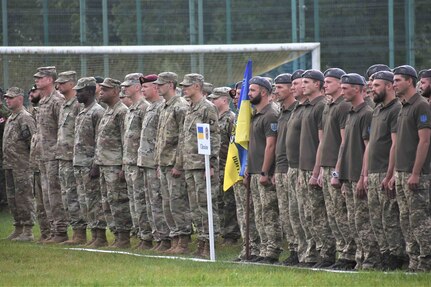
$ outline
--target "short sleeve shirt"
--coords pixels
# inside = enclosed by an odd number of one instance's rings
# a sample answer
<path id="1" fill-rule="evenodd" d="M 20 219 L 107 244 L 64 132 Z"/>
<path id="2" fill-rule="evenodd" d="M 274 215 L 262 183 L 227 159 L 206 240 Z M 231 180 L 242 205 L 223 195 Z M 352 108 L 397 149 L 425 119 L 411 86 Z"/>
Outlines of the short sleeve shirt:
<path id="1" fill-rule="evenodd" d="M 425 128 L 431 129 L 431 114 L 429 105 L 425 99 L 418 94 L 415 95 L 407 101 L 402 102 L 402 107 L 398 119 L 397 138 L 396 151 L 395 170 L 405 172 L 412 172 L 412 171 L 416 157 L 416 152 L 419 139 L 418 130 Z M 429 164 L 430 162 L 430 152 L 426 155 L 426 160 L 422 168 L 422 174 L 429 174 L 430 170 Z"/>
<path id="2" fill-rule="evenodd" d="M 286 173 L 288 170 L 288 162 L 286 152 L 286 139 L 288 122 L 294 109 L 298 103 L 296 101 L 286 108 L 287 109 L 282 108 L 280 115 L 278 119 L 278 133 L 276 147 L 276 168 L 275 172 L 280 173 Z"/>
<path id="3" fill-rule="evenodd" d="M 352 107 L 351 111 L 350 111 L 346 122 L 344 147 L 341 155 L 340 174 L 340 179 L 355 182 L 359 180 L 362 169 L 363 157 L 365 150 L 365 146 L 364 141 L 369 140 L 370 127 L 371 123 L 373 109 L 365 102 L 356 107 Z"/>
<path id="4" fill-rule="evenodd" d="M 300 145 L 299 168 L 302 170 L 310 171 L 314 168 L 317 150 L 319 143 L 318 129 L 322 124 L 322 116 L 325 105 L 325 96 L 319 96 L 311 101 L 307 101 L 304 103 L 305 107 L 302 119 L 301 126 Z"/>
<path id="5" fill-rule="evenodd" d="M 321 153 L 321 166 L 326 167 L 335 167 L 338 159 L 339 148 L 341 144 L 341 134 L 340 130 L 345 128 L 346 120 L 349 112 L 351 108 L 351 104 L 345 101 L 343 97 L 341 96 L 335 100 L 326 104 L 323 112 L 322 121 L 322 127 L 323 133 Z"/>
<path id="6" fill-rule="evenodd" d="M 380 104 L 375 107 L 372 118 L 368 151 L 368 173 L 379 173 L 386 172 L 389 164 L 389 155 L 392 143 L 391 134 L 397 132 L 397 125 L 398 115 L 401 108 L 401 104 L 398 99 L 395 99 L 386 105 Z"/>
<path id="7" fill-rule="evenodd" d="M 262 170 L 262 166 L 264 161 L 264 156 L 266 145 L 266 141 L 267 137 L 277 137 L 278 118 L 279 114 L 278 110 L 274 103 L 270 103 L 259 112 L 254 112 L 251 123 L 250 134 L 250 138 L 248 154 L 248 174 L 260 174 Z M 270 176 L 274 173 L 275 167 L 275 161 L 268 172 Z"/>
<path id="8" fill-rule="evenodd" d="M 301 128 L 302 117 L 305 107 L 302 103 L 298 103 L 291 116 L 287 124 L 287 131 L 285 140 L 286 148 L 286 153 L 288 164 L 290 168 L 299 168 L 299 151 Z"/>

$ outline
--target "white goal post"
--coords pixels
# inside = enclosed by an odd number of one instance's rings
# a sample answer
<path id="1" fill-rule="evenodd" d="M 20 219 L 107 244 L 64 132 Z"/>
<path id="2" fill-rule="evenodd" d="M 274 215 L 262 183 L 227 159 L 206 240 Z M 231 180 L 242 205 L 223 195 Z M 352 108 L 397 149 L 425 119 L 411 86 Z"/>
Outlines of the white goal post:
<path id="1" fill-rule="evenodd" d="M 0 62 L 3 68 L 1 72 L 3 81 L 3 87 L 18 85 L 18 79 L 26 79 L 23 83 L 32 82 L 32 76 L 38 66 L 49 65 L 57 66 L 57 71 L 73 70 L 80 71 L 80 76 L 102 75 L 121 79 L 125 74 L 133 72 L 154 73 L 170 70 L 176 72 L 180 77 L 187 73 L 194 72 L 203 74 L 208 81 L 217 85 L 226 85 L 242 79 L 245 64 L 248 59 L 253 59 L 253 74 L 258 75 L 269 71 L 281 65 L 294 60 L 307 53 L 311 53 L 311 63 L 307 68 L 320 69 L 320 43 L 274 43 L 270 44 L 235 44 L 213 45 L 165 45 L 143 46 L 16 46 L 0 47 Z"/>

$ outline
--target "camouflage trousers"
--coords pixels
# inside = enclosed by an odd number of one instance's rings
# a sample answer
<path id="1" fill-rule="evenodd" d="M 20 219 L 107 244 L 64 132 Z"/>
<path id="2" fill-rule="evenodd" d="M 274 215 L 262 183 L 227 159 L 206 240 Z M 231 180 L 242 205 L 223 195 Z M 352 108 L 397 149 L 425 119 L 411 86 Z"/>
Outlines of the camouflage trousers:
<path id="1" fill-rule="evenodd" d="M 409 257 L 409 268 L 422 271 L 431 271 L 431 228 L 430 205 L 430 196 L 429 192 L 430 182 L 430 175 L 421 175 L 419 181 L 419 187 L 413 191 L 409 189 L 407 182 L 412 173 L 405 172 L 395 172 L 396 184 L 396 192 L 398 205 L 399 205 L 401 229 L 406 243 L 406 251 Z"/>
<path id="2" fill-rule="evenodd" d="M 299 204 L 298 193 L 299 191 L 298 186 L 299 176 L 300 172 L 298 168 L 289 167 L 287 174 L 287 184 L 289 211 L 290 222 L 292 227 L 293 232 L 297 243 L 297 248 L 298 258 L 300 262 L 316 262 L 316 257 L 315 242 L 314 245 L 314 249 L 306 251 L 308 246 L 307 241 L 303 226 L 300 222 L 305 220 L 300 218 L 305 215 L 300 213 Z M 306 257 L 311 255 L 311 257 Z"/>
<path id="3" fill-rule="evenodd" d="M 153 234 L 156 241 L 166 240 L 169 239 L 169 228 L 167 225 L 164 215 L 162 198 L 160 186 L 160 180 L 157 175 L 157 171 L 155 168 L 151 168 L 143 167 L 145 168 L 140 168 L 140 172 L 142 172 L 144 181 L 144 189 L 147 201 L 147 214 L 152 214 L 148 217 L 151 219 L 151 225 L 153 229 Z"/>
<path id="4" fill-rule="evenodd" d="M 331 185 L 332 171 L 335 168 L 329 167 L 323 167 L 323 183 L 322 187 L 328 218 L 328 222 L 336 241 L 337 250 L 339 254 L 338 259 L 355 260 L 356 245 L 349 226 L 348 222 L 346 202 L 340 188 L 336 188 Z"/>
<path id="5" fill-rule="evenodd" d="M 277 197 L 279 212 L 281 226 L 283 234 L 287 240 L 289 251 L 297 251 L 297 244 L 293 230 L 291 225 L 289 211 L 289 199 L 288 178 L 287 173 L 274 173 L 275 181 L 275 185 Z"/>
<path id="6" fill-rule="evenodd" d="M 51 231 L 52 234 L 60 234 L 67 232 L 68 223 L 67 214 L 62 201 L 61 189 L 60 185 L 59 176 L 59 164 L 57 160 L 50 161 L 41 161 L 39 166 L 41 177 L 42 186 L 43 198 L 45 209 L 47 211 L 48 219 L 52 222 Z"/>
<path id="7" fill-rule="evenodd" d="M 191 235 L 191 217 L 189 200 L 186 188 L 185 176 L 183 171 L 180 177 L 173 177 L 171 174 L 172 167 L 160 167 L 160 171 L 159 175 L 160 179 L 160 186 L 162 199 L 163 213 L 169 229 L 169 233 L 170 237 L 174 237 L 182 235 Z"/>
<path id="8" fill-rule="evenodd" d="M 378 267 L 381 262 L 379 247 L 375 236 L 371 227 L 367 198 L 362 199 L 358 199 L 356 190 L 357 182 L 351 182 L 347 184 L 345 189 L 346 201 L 346 205 L 348 209 L 348 219 L 352 229 L 352 233 L 355 234 L 357 249 L 356 255 L 357 269 L 367 266 L 368 267 Z"/>
<path id="9" fill-rule="evenodd" d="M 311 210 L 311 221 L 309 224 L 314 232 L 312 233 L 318 243 L 318 249 L 320 249 L 320 260 L 324 261 L 335 262 L 336 248 L 336 241 L 333 234 L 329 224 L 323 192 L 321 187 L 311 187 L 308 183 L 312 175 L 312 171 L 305 171 L 305 175 L 304 179 L 308 187 L 308 194 L 307 196 L 309 199 Z M 310 219 L 310 216 L 306 217 L 306 218 Z"/>
<path id="10" fill-rule="evenodd" d="M 86 214 L 87 214 L 85 200 L 85 196 L 80 188 L 78 188 L 74 174 L 74 169 L 72 161 L 59 160 L 59 175 L 60 183 L 63 205 L 65 209 L 68 216 L 68 220 L 70 224 L 73 229 L 86 229 L 87 225 Z"/>
<path id="11" fill-rule="evenodd" d="M 8 205 L 13 217 L 13 226 L 34 226 L 35 212 L 34 198 L 32 192 L 32 181 L 33 179 L 31 170 L 26 169 L 24 170 L 17 170 L 5 169 L 6 193 L 7 197 Z"/>
<path id="12" fill-rule="evenodd" d="M 242 249 L 240 253 L 239 258 L 246 259 L 246 234 L 247 228 L 246 224 L 247 194 L 247 190 L 242 181 L 235 183 L 233 187 L 236 205 L 236 210 L 238 223 L 243 241 Z M 250 255 L 254 256 L 258 256 L 260 252 L 260 247 L 259 238 L 256 227 L 255 223 L 254 208 L 252 197 L 250 195 L 249 202 L 249 239 Z"/>
<path id="13" fill-rule="evenodd" d="M 50 234 L 50 225 L 46 211 L 43 204 L 43 196 L 42 192 L 40 172 L 38 171 L 34 171 L 33 174 L 33 192 L 35 200 L 36 210 L 36 216 L 39 226 L 41 235 L 47 238 Z"/>
<path id="14" fill-rule="evenodd" d="M 5 170 L 1 168 L 0 169 L 0 211 L 2 207 L 2 205 L 7 205 L 7 198 L 5 182 Z M 1 156 L 0 159 L 1 160 L 2 160 Z"/>
<path id="15" fill-rule="evenodd" d="M 185 173 L 186 186 L 188 191 L 190 208 L 192 220 L 196 228 L 197 234 L 199 240 L 209 240 L 209 229 L 207 203 L 206 183 L 205 170 L 186 170 Z M 218 188 L 216 189 L 211 188 L 212 202 L 213 215 L 214 237 L 219 233 L 219 225 L 217 213 L 217 201 L 216 203 Z M 211 181 L 216 179 L 218 182 L 218 177 L 214 176 Z M 211 186 L 215 186 L 213 182 Z"/>
<path id="16" fill-rule="evenodd" d="M 120 174 L 122 170 L 122 166 L 100 166 L 100 186 L 102 197 L 102 202 L 106 220 L 109 226 L 114 233 L 125 232 L 130 232 L 132 226 L 132 222 L 125 178 L 120 178 Z"/>
<path id="17" fill-rule="evenodd" d="M 235 196 L 232 188 L 228 189 L 227 191 L 223 191 L 224 174 L 224 170 L 222 168 L 220 171 L 220 175 L 218 199 L 217 198 L 220 224 L 220 232 L 223 238 L 239 239 L 241 235 L 237 219 L 235 200 Z"/>
<path id="18" fill-rule="evenodd" d="M 298 179 L 297 184 L 297 195 L 298 205 L 300 216 L 301 224 L 304 230 L 307 243 L 307 250 L 305 258 L 305 262 L 315 262 L 319 261 L 319 253 L 322 248 L 322 242 L 320 241 L 320 237 L 316 234 L 316 230 L 313 226 L 313 212 L 312 202 L 310 198 L 309 186 L 308 183 L 311 176 L 311 171 L 300 170 Z"/>
<path id="19" fill-rule="evenodd" d="M 85 205 L 80 209 L 86 211 L 86 217 L 89 228 L 94 229 L 106 229 L 107 225 L 102 205 L 102 198 L 100 188 L 100 178 L 90 178 L 89 174 L 91 168 L 82 166 L 74 166 L 74 173 L 76 181 L 78 191 L 83 194 L 85 199 Z"/>
<path id="20" fill-rule="evenodd" d="M 398 205 L 396 198 L 391 199 L 387 195 L 385 191 L 381 189 L 381 184 L 387 173 L 370 173 L 368 176 L 368 195 L 367 193 L 371 225 L 379 245 L 381 253 L 388 252 L 393 255 L 402 257 L 405 253 L 405 244 L 400 225 L 400 217 Z"/>
<path id="21" fill-rule="evenodd" d="M 282 231 L 281 231 L 277 197 L 275 189 L 275 186 L 270 183 L 268 186 L 264 186 L 259 183 L 260 174 L 250 174 L 250 188 L 253 199 L 255 219 L 256 226 L 260 239 L 260 256 L 265 257 L 276 258 L 278 259 L 282 250 L 281 246 L 282 240 Z"/>
<path id="22" fill-rule="evenodd" d="M 132 221 L 133 231 L 137 233 L 139 238 L 146 241 L 150 241 L 153 240 L 153 231 L 155 228 L 152 223 L 153 223 L 152 215 L 149 209 L 149 200 L 146 195 L 145 188 L 144 174 L 140 167 L 133 165 L 125 165 L 125 176 L 127 184 L 128 196 L 129 200 L 129 204 Z M 130 198 L 133 201 L 130 204 Z"/>

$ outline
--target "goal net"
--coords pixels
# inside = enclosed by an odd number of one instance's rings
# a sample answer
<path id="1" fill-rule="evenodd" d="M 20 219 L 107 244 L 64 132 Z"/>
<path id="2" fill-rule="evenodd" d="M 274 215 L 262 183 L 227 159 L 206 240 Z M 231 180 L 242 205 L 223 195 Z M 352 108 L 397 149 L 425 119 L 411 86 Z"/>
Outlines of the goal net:
<path id="1" fill-rule="evenodd" d="M 222 45 L 185 45 L 151 46 L 43 46 L 0 47 L 0 76 L 3 88 L 16 86 L 28 89 L 33 83 L 33 75 L 39 66 L 57 66 L 57 72 L 75 70 L 79 77 L 88 76 L 106 76 L 122 80 L 127 73 L 139 72 L 146 74 L 153 73 L 157 74 L 164 71 L 172 71 L 178 74 L 180 78 L 185 74 L 193 72 L 203 74 L 206 82 L 210 82 L 215 86 L 228 86 L 243 79 L 244 68 L 248 59 L 253 60 L 253 75 L 261 75 L 272 71 L 285 72 L 291 72 L 284 65 L 306 54 L 310 55 L 309 60 L 303 62 L 304 68 L 320 68 L 320 43 L 282 43 L 278 44 L 244 44 Z"/>

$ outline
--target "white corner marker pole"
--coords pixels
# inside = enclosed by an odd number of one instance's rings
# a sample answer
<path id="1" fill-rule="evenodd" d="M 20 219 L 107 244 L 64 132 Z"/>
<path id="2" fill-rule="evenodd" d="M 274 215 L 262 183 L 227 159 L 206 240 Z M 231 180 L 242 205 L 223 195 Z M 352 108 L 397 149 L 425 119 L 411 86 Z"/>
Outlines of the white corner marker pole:
<path id="1" fill-rule="evenodd" d="M 207 201 L 209 233 L 210 253 L 210 260 L 215 262 L 215 251 L 214 232 L 212 202 L 211 186 L 210 163 L 211 146 L 210 145 L 210 129 L 209 124 L 199 124 L 198 122 L 197 127 L 198 151 L 199 154 L 203 154 L 205 158 L 205 164 L 206 186 Z"/>

